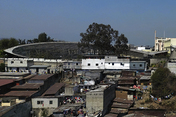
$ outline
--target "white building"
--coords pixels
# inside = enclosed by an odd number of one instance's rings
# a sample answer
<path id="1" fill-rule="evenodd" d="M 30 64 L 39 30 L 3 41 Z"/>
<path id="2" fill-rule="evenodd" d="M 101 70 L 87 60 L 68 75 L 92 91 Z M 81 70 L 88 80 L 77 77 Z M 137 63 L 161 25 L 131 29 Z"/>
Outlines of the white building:
<path id="1" fill-rule="evenodd" d="M 120 69 L 118 70 L 125 69 L 130 69 L 130 59 L 128 58 L 119 58 L 116 56 L 105 56 L 105 69 Z"/>
<path id="2" fill-rule="evenodd" d="M 82 69 L 104 69 L 104 67 L 105 59 L 82 59 Z"/>
<path id="3" fill-rule="evenodd" d="M 33 65 L 33 61 L 32 60 L 17 58 L 8 58 L 7 61 L 7 66 L 6 71 L 17 72 L 28 72 L 29 68 L 29 66 Z"/>

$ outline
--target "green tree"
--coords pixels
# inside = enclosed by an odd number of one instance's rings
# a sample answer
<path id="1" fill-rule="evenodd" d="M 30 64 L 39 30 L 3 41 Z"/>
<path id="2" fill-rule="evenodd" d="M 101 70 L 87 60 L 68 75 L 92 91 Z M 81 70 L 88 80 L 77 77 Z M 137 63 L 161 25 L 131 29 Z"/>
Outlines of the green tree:
<path id="1" fill-rule="evenodd" d="M 78 44 L 78 46 L 81 50 L 88 49 L 88 50 L 93 49 L 94 53 L 94 55 L 97 50 L 99 54 L 114 54 L 116 50 L 122 47 L 124 47 L 123 48 L 127 46 L 123 46 L 126 44 L 127 44 L 128 41 L 126 37 L 124 37 L 122 38 L 123 35 L 122 34 L 119 38 L 118 33 L 118 31 L 113 29 L 110 25 L 108 25 L 93 23 L 92 25 L 91 23 L 86 31 L 86 33 L 80 33 L 80 35 L 82 38 Z M 117 48 L 113 45 L 116 43 L 118 43 L 118 48 Z M 123 50 L 125 49 L 121 49 L 121 52 L 125 51 Z M 118 42 L 122 42 L 124 43 L 119 44 Z M 125 39 L 125 41 L 122 40 Z M 125 44 L 123 45 L 121 44 Z"/>
<path id="2" fill-rule="evenodd" d="M 8 48 L 9 43 L 9 39 L 5 38 L 3 39 L 1 39 L 0 42 L 0 48 L 3 50 Z"/>
<path id="3" fill-rule="evenodd" d="M 46 33 L 40 33 L 38 36 L 38 42 L 53 42 L 54 40 L 49 37 L 48 38 Z"/>
<path id="4" fill-rule="evenodd" d="M 17 41 L 15 38 L 11 38 L 9 39 L 8 48 L 13 47 L 19 45 L 18 39 Z"/>
<path id="5" fill-rule="evenodd" d="M 128 39 L 123 35 L 125 34 L 121 34 L 116 41 L 114 46 L 115 48 L 115 50 L 116 54 L 120 56 L 120 54 L 125 54 L 128 50 L 129 52 L 129 48 L 127 44 L 128 43 Z"/>
<path id="6" fill-rule="evenodd" d="M 26 44 L 25 38 L 24 40 L 20 39 L 18 39 L 19 45 Z"/>
<path id="7" fill-rule="evenodd" d="M 157 97 L 161 97 L 166 96 L 170 94 L 175 92 L 176 90 L 176 76 L 170 72 L 171 71 L 167 68 L 159 67 L 152 76 L 151 78 L 152 82 L 152 94 Z"/>
<path id="8" fill-rule="evenodd" d="M 45 33 L 40 33 L 38 36 L 39 43 L 40 42 L 47 42 L 47 34 Z"/>

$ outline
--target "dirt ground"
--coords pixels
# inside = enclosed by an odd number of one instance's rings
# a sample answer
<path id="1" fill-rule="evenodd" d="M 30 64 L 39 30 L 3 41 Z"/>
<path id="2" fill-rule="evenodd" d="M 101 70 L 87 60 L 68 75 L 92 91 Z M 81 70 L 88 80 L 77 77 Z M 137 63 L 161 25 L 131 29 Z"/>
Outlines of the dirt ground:
<path id="1" fill-rule="evenodd" d="M 176 100 L 176 96 L 171 98 L 171 99 L 164 100 L 164 99 L 160 101 L 162 102 L 156 101 L 154 101 L 151 97 L 150 99 L 150 94 L 147 90 L 146 92 L 143 92 L 142 99 L 138 100 L 136 98 L 135 103 L 133 108 L 149 109 L 165 109 L 167 110 L 166 113 L 166 117 L 176 117 L 176 111 L 172 111 L 168 110 L 169 103 L 172 105 L 173 105 L 174 109 L 176 106 L 176 102 L 175 104 Z M 164 106 L 165 105 L 167 106 Z"/>

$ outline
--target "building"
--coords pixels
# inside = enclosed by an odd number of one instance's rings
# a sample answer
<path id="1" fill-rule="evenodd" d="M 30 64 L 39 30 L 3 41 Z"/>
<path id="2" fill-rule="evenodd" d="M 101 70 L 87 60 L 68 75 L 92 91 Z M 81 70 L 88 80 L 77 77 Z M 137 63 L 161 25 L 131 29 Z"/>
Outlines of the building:
<path id="1" fill-rule="evenodd" d="M 92 90 L 91 91 L 86 93 L 86 109 L 89 113 L 102 112 L 102 115 L 106 115 L 104 114 L 110 109 L 109 107 L 111 103 L 111 102 L 115 97 L 115 85 L 107 84 L 102 85 L 104 84 L 98 86 L 101 86 L 98 89 Z"/>
<path id="2" fill-rule="evenodd" d="M 5 58 L 5 66 L 6 66 L 5 70 L 9 72 L 23 72 L 35 74 L 37 73 L 40 74 L 53 73 L 51 74 L 56 73 L 61 73 L 59 72 L 63 71 L 63 66 L 61 60 L 57 59 L 52 59 L 36 58 Z"/>
<path id="3" fill-rule="evenodd" d="M 58 97 L 53 96 L 51 97 L 40 97 L 32 98 L 32 108 L 33 116 L 40 117 L 42 116 L 42 113 L 47 112 L 47 116 L 51 115 L 56 108 L 58 108 L 58 107 L 60 104 L 60 98 Z"/>
<path id="4" fill-rule="evenodd" d="M 142 71 L 146 71 L 147 69 L 147 65 L 148 65 L 146 61 L 131 61 L 130 64 L 130 70 L 136 70 L 141 72 Z"/>
<path id="5" fill-rule="evenodd" d="M 170 53 L 173 51 L 173 47 L 175 47 L 176 45 L 176 38 L 166 38 L 166 40 L 164 42 L 164 50 L 167 50 L 169 54 Z"/>
<path id="6" fill-rule="evenodd" d="M 105 63 L 105 60 L 103 59 L 82 59 L 82 69 L 86 69 L 84 70 L 89 69 L 104 69 L 105 64 L 104 66 Z"/>
<path id="7" fill-rule="evenodd" d="M 29 72 L 28 69 L 29 71 L 29 66 L 33 65 L 33 60 L 28 59 L 14 58 L 8 58 L 7 61 L 7 66 L 6 71 L 15 72 Z"/>
<path id="8" fill-rule="evenodd" d="M 105 69 L 120 69 L 118 70 L 126 69 L 130 69 L 130 58 L 126 57 L 120 58 L 116 56 L 105 56 Z"/>

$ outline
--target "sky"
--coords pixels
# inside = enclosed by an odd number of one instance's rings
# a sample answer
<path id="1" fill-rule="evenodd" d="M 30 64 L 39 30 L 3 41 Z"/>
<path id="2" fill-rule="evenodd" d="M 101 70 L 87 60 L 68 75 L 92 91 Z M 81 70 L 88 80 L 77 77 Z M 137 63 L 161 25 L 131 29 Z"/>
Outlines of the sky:
<path id="1" fill-rule="evenodd" d="M 154 46 L 154 41 L 155 29 L 157 37 L 161 37 L 176 38 L 176 0 L 0 0 L 0 38 L 10 38 L 12 37 L 18 39 L 32 39 L 37 38 L 39 34 L 45 32 L 47 35 L 56 40 L 63 40 L 71 42 L 79 42 L 81 38 L 80 33 L 85 33 L 88 26 L 94 22 L 100 24 L 111 25 L 112 28 L 119 31 L 119 35 L 124 34 L 128 39 L 129 44 L 133 44 L 137 46 L 146 45 Z"/>

